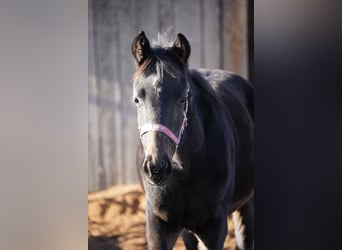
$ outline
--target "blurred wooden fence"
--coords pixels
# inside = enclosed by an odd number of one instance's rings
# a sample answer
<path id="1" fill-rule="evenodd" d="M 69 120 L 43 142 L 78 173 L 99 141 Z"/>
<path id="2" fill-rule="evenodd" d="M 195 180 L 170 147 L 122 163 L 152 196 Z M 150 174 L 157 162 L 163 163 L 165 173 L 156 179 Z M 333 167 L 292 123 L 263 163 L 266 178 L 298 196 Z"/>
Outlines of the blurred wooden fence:
<path id="1" fill-rule="evenodd" d="M 133 38 L 139 31 L 144 30 L 149 39 L 156 38 L 158 31 L 173 26 L 176 33 L 181 32 L 187 37 L 191 45 L 190 67 L 219 68 L 234 71 L 248 78 L 248 0 L 113 0 L 89 0 L 89 32 L 88 36 L 89 44 L 88 66 L 89 76 L 89 140 L 88 191 L 97 191 L 117 184 L 136 183 L 135 157 L 138 138 L 135 107 L 132 102 L 132 85 L 131 78 L 135 68 L 130 48 Z"/>

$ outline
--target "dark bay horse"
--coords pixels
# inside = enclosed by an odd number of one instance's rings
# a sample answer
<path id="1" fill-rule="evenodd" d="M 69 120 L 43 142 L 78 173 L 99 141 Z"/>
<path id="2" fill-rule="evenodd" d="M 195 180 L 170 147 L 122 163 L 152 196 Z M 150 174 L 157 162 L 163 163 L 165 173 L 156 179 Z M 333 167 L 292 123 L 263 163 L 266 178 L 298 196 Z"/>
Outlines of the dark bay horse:
<path id="1" fill-rule="evenodd" d="M 224 243 L 227 233 L 227 215 L 233 213 L 237 246 L 236 249 L 254 249 L 253 188 L 254 136 L 253 113 L 253 87 L 249 82 L 238 76 L 223 70 L 196 70 L 188 68 L 188 59 L 190 55 L 190 44 L 183 34 L 177 34 L 176 39 L 168 33 L 159 34 L 158 40 L 152 46 L 142 30 L 135 38 L 132 44 L 132 51 L 137 64 L 137 70 L 133 77 L 134 88 L 133 99 L 137 107 L 137 117 L 141 140 L 137 160 L 138 174 L 146 195 L 146 233 L 149 249 L 172 249 L 178 236 L 181 232 L 187 249 L 223 249 Z"/>

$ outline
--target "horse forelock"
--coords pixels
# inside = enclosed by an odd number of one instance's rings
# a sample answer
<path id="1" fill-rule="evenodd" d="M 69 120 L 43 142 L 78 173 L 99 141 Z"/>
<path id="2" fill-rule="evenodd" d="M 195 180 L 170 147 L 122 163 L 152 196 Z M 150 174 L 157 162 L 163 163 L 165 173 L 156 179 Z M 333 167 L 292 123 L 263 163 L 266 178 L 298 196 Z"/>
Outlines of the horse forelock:
<path id="1" fill-rule="evenodd" d="M 175 34 L 173 26 L 164 30 L 161 31 L 163 32 L 159 32 L 157 36 L 157 40 L 152 39 L 152 45 L 156 47 L 161 47 L 163 48 L 172 47 L 175 39 Z"/>
<path id="2" fill-rule="evenodd" d="M 176 58 L 172 58 L 172 55 L 168 55 L 166 50 L 158 48 L 154 52 L 152 56 L 147 59 L 146 60 L 143 64 L 139 66 L 133 76 L 133 81 L 135 81 L 139 78 L 143 76 L 147 76 L 151 74 L 156 74 L 158 79 L 164 78 L 163 77 L 165 72 L 173 78 L 176 78 L 176 73 L 177 69 L 180 69 L 180 65 Z"/>

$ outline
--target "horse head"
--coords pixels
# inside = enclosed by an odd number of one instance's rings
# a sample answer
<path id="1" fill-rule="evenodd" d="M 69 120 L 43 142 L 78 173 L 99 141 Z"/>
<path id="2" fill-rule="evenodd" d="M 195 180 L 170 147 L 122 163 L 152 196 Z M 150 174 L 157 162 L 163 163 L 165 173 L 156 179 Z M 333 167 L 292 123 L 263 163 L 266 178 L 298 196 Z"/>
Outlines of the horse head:
<path id="1" fill-rule="evenodd" d="M 172 174 L 174 165 L 172 159 L 178 147 L 182 140 L 182 136 L 187 124 L 187 116 L 189 104 L 189 96 L 190 86 L 187 80 L 186 73 L 188 69 L 188 60 L 190 53 L 190 46 L 188 41 L 183 34 L 178 34 L 175 40 L 165 43 L 165 41 L 157 45 L 152 47 L 143 30 L 134 39 L 132 45 L 132 52 L 136 62 L 137 67 L 133 79 L 133 100 L 137 107 L 137 118 L 141 141 L 145 155 L 141 170 L 149 182 L 154 185 L 165 185 Z"/>

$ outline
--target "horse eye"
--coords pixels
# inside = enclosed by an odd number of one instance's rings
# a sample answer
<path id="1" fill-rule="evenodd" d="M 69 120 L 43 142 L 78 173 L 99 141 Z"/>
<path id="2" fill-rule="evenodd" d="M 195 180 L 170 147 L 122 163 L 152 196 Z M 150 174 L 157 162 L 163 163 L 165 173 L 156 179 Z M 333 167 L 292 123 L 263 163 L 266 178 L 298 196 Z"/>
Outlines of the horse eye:
<path id="1" fill-rule="evenodd" d="M 180 100 L 180 104 L 182 104 L 182 105 L 186 103 L 186 98 L 181 98 Z"/>

